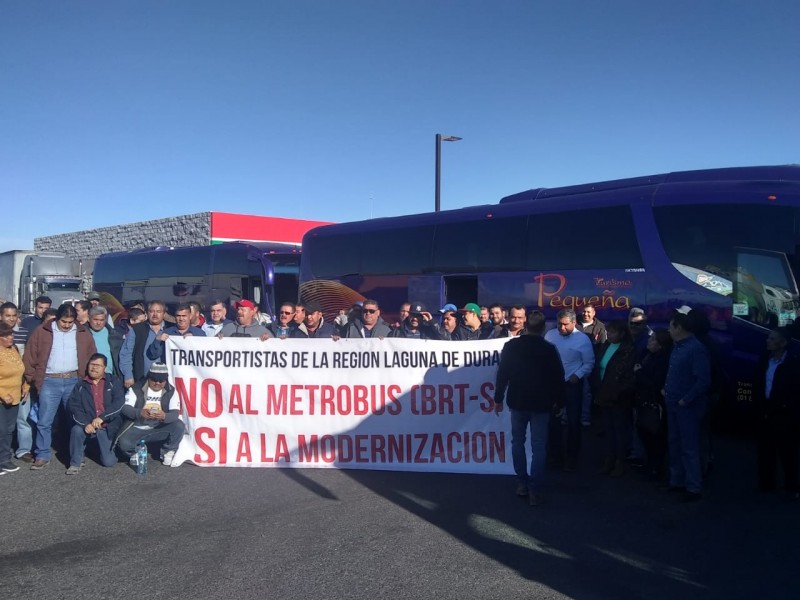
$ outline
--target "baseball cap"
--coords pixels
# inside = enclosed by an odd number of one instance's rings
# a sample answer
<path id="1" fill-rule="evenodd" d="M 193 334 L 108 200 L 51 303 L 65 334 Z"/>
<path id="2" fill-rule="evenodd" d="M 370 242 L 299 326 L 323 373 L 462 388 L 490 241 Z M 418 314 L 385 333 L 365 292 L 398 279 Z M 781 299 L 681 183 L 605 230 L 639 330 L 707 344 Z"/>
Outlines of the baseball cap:
<path id="1" fill-rule="evenodd" d="M 95 291 L 90 291 L 87 296 L 87 300 L 100 300 L 101 296 L 99 292 Z"/>
<path id="2" fill-rule="evenodd" d="M 302 304 L 304 307 L 307 314 L 317 312 L 321 312 L 321 305 L 316 301 L 313 300 Z"/>
<path id="3" fill-rule="evenodd" d="M 409 314 L 420 314 L 420 315 L 424 312 L 428 312 L 424 304 L 420 303 L 413 303 L 410 308 L 409 310 Z"/>
<path id="4" fill-rule="evenodd" d="M 457 312 L 458 310 L 456 306 L 456 305 L 449 303 L 443 306 L 439 311 L 440 313 L 453 312 Z"/>
<path id="5" fill-rule="evenodd" d="M 481 311 L 480 306 L 474 303 L 468 303 L 461 309 L 458 311 L 464 313 L 468 312 L 472 312 L 479 317 Z"/>
<path id="6" fill-rule="evenodd" d="M 245 299 L 240 300 L 234 303 L 234 308 L 239 309 L 237 308 L 244 307 L 254 309 L 256 308 L 256 306 L 252 301 Z"/>

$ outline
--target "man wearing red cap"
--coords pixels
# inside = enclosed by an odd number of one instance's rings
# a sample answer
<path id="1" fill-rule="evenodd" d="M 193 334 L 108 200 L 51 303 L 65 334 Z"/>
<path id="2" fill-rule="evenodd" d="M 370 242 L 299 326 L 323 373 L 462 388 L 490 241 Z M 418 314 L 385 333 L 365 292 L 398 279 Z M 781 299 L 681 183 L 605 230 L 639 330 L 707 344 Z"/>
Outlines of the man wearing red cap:
<path id="1" fill-rule="evenodd" d="M 256 321 L 256 306 L 251 300 L 243 299 L 234 303 L 234 307 L 237 311 L 237 317 L 235 321 L 224 326 L 217 337 L 252 337 L 264 340 L 274 337 L 267 328 Z"/>

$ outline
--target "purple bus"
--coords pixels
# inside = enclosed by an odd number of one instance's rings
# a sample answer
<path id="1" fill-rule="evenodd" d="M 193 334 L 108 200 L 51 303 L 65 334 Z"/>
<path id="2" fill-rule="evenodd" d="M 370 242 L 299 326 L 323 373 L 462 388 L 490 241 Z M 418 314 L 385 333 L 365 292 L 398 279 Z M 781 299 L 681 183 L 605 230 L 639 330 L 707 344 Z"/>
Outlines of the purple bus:
<path id="1" fill-rule="evenodd" d="M 798 310 L 798 291 L 795 275 L 800 267 L 800 165 L 686 171 L 551 189 L 533 189 L 502 198 L 499 203 L 445 211 L 323 226 L 311 230 L 304 236 L 300 278 L 300 299 L 320 301 L 329 318 L 359 299 L 372 298 L 379 301 L 385 318 L 394 318 L 402 301 L 423 302 L 433 311 L 447 303 L 518 304 L 542 310 L 551 319 L 561 309 L 594 305 L 601 320 L 625 319 L 633 306 L 644 307 L 651 325 L 666 326 L 675 308 L 686 305 L 704 310 L 712 325 L 712 334 L 720 346 L 734 402 L 750 402 L 752 369 L 770 327 L 792 324 Z"/>

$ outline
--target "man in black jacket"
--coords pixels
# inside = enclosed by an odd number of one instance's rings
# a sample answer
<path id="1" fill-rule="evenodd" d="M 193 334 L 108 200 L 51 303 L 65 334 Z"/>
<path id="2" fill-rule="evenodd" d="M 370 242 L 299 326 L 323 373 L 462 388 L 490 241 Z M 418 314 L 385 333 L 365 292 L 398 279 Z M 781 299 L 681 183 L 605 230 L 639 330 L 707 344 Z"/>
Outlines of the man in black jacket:
<path id="1" fill-rule="evenodd" d="M 96 439 L 100 453 L 100 461 L 103 466 L 109 467 L 118 463 L 112 447 L 113 440 L 122 422 L 121 411 L 124 400 L 124 388 L 121 380 L 112 374 L 106 372 L 107 362 L 105 354 L 97 353 L 90 357 L 87 367 L 87 376 L 74 387 L 68 400 L 68 409 L 73 421 L 70 433 L 70 465 L 65 474 L 74 476 L 80 472 L 84 456 L 84 448 L 88 439 Z"/>
<path id="2" fill-rule="evenodd" d="M 539 311 L 534 311 L 527 317 L 526 334 L 509 341 L 503 348 L 497 374 L 494 400 L 496 413 L 501 412 L 505 396 L 511 412 L 512 458 L 518 481 L 517 496 L 528 496 L 530 506 L 541 504 L 540 488 L 544 471 L 550 416 L 554 409 L 563 405 L 564 383 L 564 371 L 557 349 L 543 339 L 546 323 L 544 315 Z M 531 466 L 529 475 L 525 451 L 526 431 L 530 427 L 531 434 Z"/>

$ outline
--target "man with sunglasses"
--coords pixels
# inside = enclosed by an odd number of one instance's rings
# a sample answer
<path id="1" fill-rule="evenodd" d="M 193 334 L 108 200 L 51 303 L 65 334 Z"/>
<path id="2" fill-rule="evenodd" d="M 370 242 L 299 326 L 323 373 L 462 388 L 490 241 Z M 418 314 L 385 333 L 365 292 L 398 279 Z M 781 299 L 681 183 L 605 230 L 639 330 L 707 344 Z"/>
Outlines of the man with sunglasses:
<path id="1" fill-rule="evenodd" d="M 277 320 L 272 322 L 268 327 L 270 331 L 276 338 L 285 339 L 295 337 L 306 337 L 298 334 L 298 324 L 294 321 L 295 311 L 295 304 L 291 302 L 283 302 L 280 307 Z"/>
<path id="2" fill-rule="evenodd" d="M 629 327 L 634 344 L 635 350 L 635 355 L 640 359 L 646 355 L 647 351 L 647 343 L 653 332 L 648 326 L 644 308 L 635 307 L 630 310 L 628 321 Z"/>
<path id="3" fill-rule="evenodd" d="M 344 329 L 342 337 L 353 338 L 383 338 L 388 337 L 391 333 L 391 327 L 380 318 L 380 308 L 377 301 L 368 299 L 363 302 L 360 319 L 356 318 L 348 323 L 347 327 Z"/>

